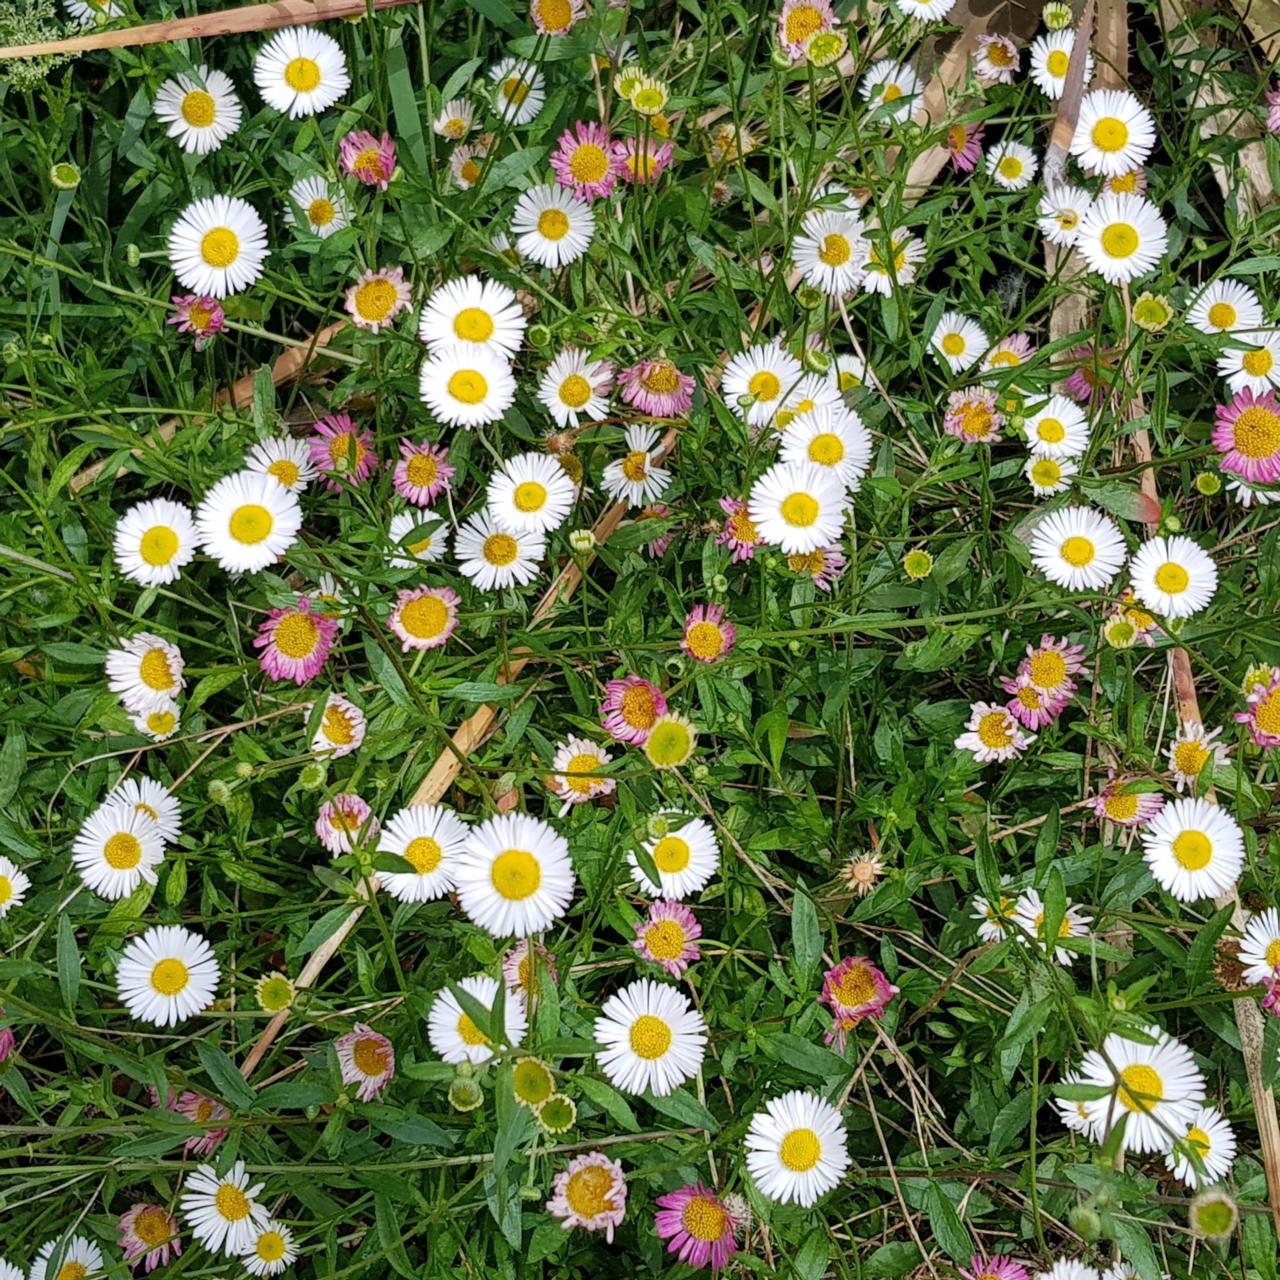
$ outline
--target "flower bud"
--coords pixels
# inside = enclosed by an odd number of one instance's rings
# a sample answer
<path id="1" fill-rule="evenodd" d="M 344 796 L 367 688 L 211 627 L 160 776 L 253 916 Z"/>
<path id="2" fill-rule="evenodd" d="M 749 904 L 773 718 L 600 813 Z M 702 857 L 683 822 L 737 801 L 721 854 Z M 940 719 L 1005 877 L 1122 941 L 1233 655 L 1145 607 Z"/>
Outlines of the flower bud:
<path id="1" fill-rule="evenodd" d="M 233 793 L 231 786 L 223 780 L 215 779 L 208 784 L 207 795 L 210 803 L 224 807 L 229 803 Z"/>
<path id="2" fill-rule="evenodd" d="M 1195 478 L 1195 485 L 1197 492 L 1206 497 L 1218 494 L 1222 488 L 1221 477 L 1215 472 L 1200 472 Z"/>
<path id="3" fill-rule="evenodd" d="M 1097 1241 L 1101 1233 L 1101 1219 L 1099 1214 L 1092 1208 L 1085 1206 L 1076 1206 L 1070 1210 L 1068 1217 L 1072 1229 L 1086 1241 L 1091 1243 Z"/>
<path id="4" fill-rule="evenodd" d="M 50 180 L 55 188 L 65 191 L 74 191 L 81 183 L 81 172 L 73 162 L 63 161 L 53 165 L 49 172 Z"/>
<path id="5" fill-rule="evenodd" d="M 313 791 L 321 789 L 325 785 L 327 773 L 325 765 L 318 761 L 311 761 L 302 768 L 299 775 L 298 784 L 300 788 L 306 791 Z"/>
<path id="6" fill-rule="evenodd" d="M 550 344 L 552 337 L 550 330 L 545 324 L 534 324 L 529 327 L 526 335 L 530 344 L 536 348 L 545 348 Z"/>
<path id="7" fill-rule="evenodd" d="M 138 267 L 141 262 L 141 251 L 138 245 L 130 243 L 125 246 L 125 257 L 127 265 L 132 268 Z"/>
<path id="8" fill-rule="evenodd" d="M 588 555 L 595 549 L 596 541 L 593 531 L 589 529 L 576 529 L 569 534 L 569 542 L 572 549 L 577 555 Z"/>
<path id="9" fill-rule="evenodd" d="M 455 1110 L 462 1113 L 470 1112 L 480 1107 L 484 1100 L 483 1090 L 474 1078 L 459 1076 L 451 1084 L 448 1091 L 448 1101 Z"/>

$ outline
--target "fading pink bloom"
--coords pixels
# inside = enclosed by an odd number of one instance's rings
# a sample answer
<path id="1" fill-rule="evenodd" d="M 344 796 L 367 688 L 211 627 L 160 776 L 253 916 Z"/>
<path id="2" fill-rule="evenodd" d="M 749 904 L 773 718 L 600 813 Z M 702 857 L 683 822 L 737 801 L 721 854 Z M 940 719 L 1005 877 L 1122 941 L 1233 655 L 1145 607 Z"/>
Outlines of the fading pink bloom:
<path id="1" fill-rule="evenodd" d="M 1231 405 L 1219 405 L 1216 410 L 1216 424 L 1211 438 L 1220 455 L 1220 467 L 1249 483 L 1267 485 L 1280 482 L 1280 403 L 1274 390 L 1268 389 L 1260 395 L 1247 387 L 1234 395 Z"/>
<path id="2" fill-rule="evenodd" d="M 570 189 L 588 203 L 599 197 L 607 197 L 615 187 L 620 171 L 620 163 L 614 153 L 614 142 L 601 123 L 580 121 L 560 136 L 558 148 L 549 159 L 559 185 Z"/>
<path id="3" fill-rule="evenodd" d="M 194 335 L 194 350 L 200 352 L 205 344 L 223 329 L 225 324 L 225 313 L 219 299 L 205 295 L 173 295 L 170 302 L 175 308 L 175 314 L 167 319 L 166 324 L 176 325 L 180 333 L 190 333 Z"/>
<path id="4" fill-rule="evenodd" d="M 1025 734 L 1005 706 L 980 701 L 971 704 L 971 713 L 965 727 L 966 732 L 958 736 L 954 743 L 955 749 L 972 752 L 979 763 L 1002 762 L 1018 758 L 1035 740 L 1035 734 Z"/>
<path id="5" fill-rule="evenodd" d="M 388 620 L 388 626 L 402 642 L 402 652 L 431 650 L 443 646 L 451 637 L 459 624 L 458 609 L 461 599 L 450 587 L 432 588 L 424 586 L 416 589 L 402 589 L 398 592 L 396 603 Z"/>
<path id="6" fill-rule="evenodd" d="M 393 486 L 398 494 L 413 505 L 426 507 L 448 489 L 456 470 L 448 462 L 448 451 L 444 446 L 427 443 L 417 444 L 402 440 L 400 446 L 401 458 L 394 469 Z"/>
<path id="7" fill-rule="evenodd" d="M 651 902 L 647 917 L 635 924 L 636 937 L 631 945 L 644 959 L 661 967 L 672 977 L 680 977 L 692 962 L 696 962 L 701 957 L 697 941 L 702 935 L 701 927 L 692 911 L 678 901 L 660 900 Z"/>
<path id="8" fill-rule="evenodd" d="M 1065 363 L 1073 370 L 1056 388 L 1078 403 L 1085 404 L 1101 402 L 1107 395 L 1116 376 L 1118 353 L 1115 348 L 1099 348 L 1092 344 L 1085 344 L 1071 349 L 1067 354 Z"/>
<path id="9" fill-rule="evenodd" d="M 147 1273 L 181 1255 L 182 1246 L 177 1219 L 161 1205 L 141 1203 L 128 1210 L 118 1221 L 119 1243 L 125 1261 L 134 1270 L 143 1264 Z"/>
<path id="10" fill-rule="evenodd" d="M 1102 192 L 1113 194 L 1145 194 L 1148 188 L 1148 178 L 1146 172 L 1143 168 L 1139 167 L 1107 178 L 1103 184 Z"/>
<path id="11" fill-rule="evenodd" d="M 15 1034 L 11 1027 L 0 1027 L 0 1064 L 5 1063 L 13 1051 L 16 1043 Z M 0 1008 L 0 1017 L 4 1017 L 4 1010 Z"/>
<path id="12" fill-rule="evenodd" d="M 964 124 L 958 123 L 949 127 L 946 136 L 946 145 L 951 164 L 956 171 L 968 173 L 972 173 L 982 156 L 981 144 L 985 134 L 985 127 L 979 124 Z"/>
<path id="13" fill-rule="evenodd" d="M 1030 729 L 1039 729 L 1056 719 L 1068 702 L 1068 697 L 1052 697 L 1046 694 L 1032 682 L 1030 676 L 1021 674 L 1015 677 L 1001 677 L 1000 683 L 1006 692 L 1012 695 L 1006 706 L 1010 714 L 1023 726 Z"/>
<path id="14" fill-rule="evenodd" d="M 1247 726 L 1255 744 L 1265 748 L 1280 747 L 1280 675 L 1274 674 L 1266 684 L 1256 683 L 1247 694 L 1247 710 L 1235 713 L 1235 720 Z"/>
<path id="15" fill-rule="evenodd" d="M 554 1178 L 552 1198 L 546 1204 L 547 1211 L 561 1222 L 565 1230 L 580 1227 L 588 1231 L 604 1231 L 607 1242 L 612 1242 L 615 1228 L 621 1224 L 625 1216 L 627 1189 L 621 1165 L 596 1150 L 576 1157 Z"/>
<path id="16" fill-rule="evenodd" d="M 1266 127 L 1271 133 L 1280 133 L 1280 87 L 1268 91 L 1266 95 L 1267 108 Z"/>
<path id="17" fill-rule="evenodd" d="M 741 499 L 726 496 L 719 499 L 719 504 L 726 517 L 723 528 L 716 540 L 716 545 L 730 547 L 732 563 L 736 563 L 753 559 L 757 547 L 764 544 L 755 523 L 750 519 L 747 502 Z"/>
<path id="18" fill-rule="evenodd" d="M 1272 977 L 1262 979 L 1265 993 L 1261 1003 L 1262 1011 L 1280 1019 L 1280 966 L 1276 967 Z"/>
<path id="19" fill-rule="evenodd" d="M 835 14 L 830 0 L 785 0 L 778 19 L 777 35 L 778 43 L 786 52 L 793 63 L 804 60 L 806 43 L 814 35 L 831 31 L 835 25 Z"/>
<path id="20" fill-rule="evenodd" d="M 391 1041 L 365 1024 L 356 1023 L 352 1031 L 336 1039 L 334 1045 L 343 1084 L 357 1086 L 357 1096 L 360 1101 L 367 1102 L 378 1100 L 393 1077 L 395 1070 L 395 1054 Z"/>
<path id="21" fill-rule="evenodd" d="M 609 753 L 589 740 L 571 734 L 557 749 L 552 762 L 552 771 L 547 780 L 548 788 L 565 802 L 561 810 L 562 815 L 575 805 L 589 802 L 602 795 L 613 794 L 617 785 L 615 778 L 601 775 L 601 771 L 611 760 Z"/>
<path id="22" fill-rule="evenodd" d="M 312 462 L 323 475 L 329 490 L 341 491 L 344 487 L 359 488 L 378 465 L 373 449 L 374 443 L 371 432 L 358 430 L 349 414 L 340 413 L 326 416 L 313 425 L 314 434 L 308 442 Z"/>
<path id="23" fill-rule="evenodd" d="M 1070 695 L 1076 689 L 1076 683 L 1071 677 L 1084 671 L 1084 645 L 1074 644 L 1065 639 L 1058 639 L 1046 633 L 1037 646 L 1028 645 L 1025 656 L 1018 665 L 1018 674 L 1028 676 L 1032 684 L 1049 697 L 1058 698 Z"/>
<path id="24" fill-rule="evenodd" d="M 834 583 L 840 578 L 846 566 L 846 557 L 838 546 L 832 545 L 804 553 L 794 553 L 787 556 L 787 565 L 793 572 L 810 574 L 816 587 L 821 591 L 830 592 Z"/>
<path id="25" fill-rule="evenodd" d="M 622 371 L 618 378 L 618 389 L 624 401 L 648 415 L 658 417 L 674 417 L 686 413 L 691 406 L 695 381 L 693 377 L 680 372 L 672 362 L 663 358 L 642 361 Z"/>
<path id="26" fill-rule="evenodd" d="M 984 34 L 977 37 L 977 46 L 973 59 L 975 75 L 985 84 L 1012 84 L 1015 74 L 1020 68 L 1020 54 L 1017 46 L 1012 39 L 1001 35 Z"/>
<path id="27" fill-rule="evenodd" d="M 667 701 L 659 687 L 644 679 L 634 675 L 608 681 L 600 713 L 603 728 L 616 740 L 643 747 L 655 722 L 668 711 Z"/>
<path id="28" fill-rule="evenodd" d="M 364 271 L 345 292 L 344 308 L 356 326 L 375 334 L 392 325 L 397 317 L 409 306 L 412 299 L 412 286 L 404 279 L 403 269 L 398 267 Z"/>
<path id="29" fill-rule="evenodd" d="M 847 1033 L 867 1018 L 880 1019 L 898 990 L 877 966 L 865 957 L 853 956 L 847 958 L 825 973 L 819 1002 L 831 1008 L 835 1021 L 832 1029 L 825 1037 L 827 1043 L 836 1042 L 838 1051 L 843 1052 Z"/>
<path id="30" fill-rule="evenodd" d="M 569 33 L 574 25 L 583 17 L 585 10 L 584 0 L 562 0 L 558 3 L 553 0 L 530 0 L 530 20 L 541 34 L 553 37 L 563 36 Z"/>
<path id="31" fill-rule="evenodd" d="M 1147 825 L 1164 807 L 1164 798 L 1158 793 L 1126 790 L 1128 779 L 1109 776 L 1104 789 L 1089 802 L 1096 816 L 1117 826 L 1138 827 Z"/>
<path id="32" fill-rule="evenodd" d="M 339 163 L 343 172 L 356 178 L 359 182 L 386 190 L 396 167 L 396 150 L 394 141 L 385 131 L 379 139 L 366 130 L 353 130 L 340 141 Z"/>
<path id="33" fill-rule="evenodd" d="M 527 998 L 538 995 L 540 979 L 545 973 L 553 984 L 558 983 L 558 973 L 555 962 L 555 956 L 541 943 L 535 943 L 531 953 L 529 939 L 521 939 L 503 957 L 502 966 L 505 984 L 509 990 L 522 992 Z"/>
<path id="34" fill-rule="evenodd" d="M 273 679 L 291 680 L 302 686 L 315 677 L 323 667 L 338 633 L 337 621 L 323 612 L 313 612 L 309 597 L 301 596 L 295 607 L 270 609 L 266 620 L 260 625 L 253 644 L 262 651 L 258 658 L 261 669 Z"/>
<path id="35" fill-rule="evenodd" d="M 970 1260 L 968 1269 L 960 1268 L 960 1275 L 966 1280 L 1030 1280 L 1027 1270 L 1023 1265 L 1012 1259 L 1002 1256 L 994 1256 L 974 1255 Z"/>
<path id="36" fill-rule="evenodd" d="M 193 1091 L 184 1091 L 175 1100 L 171 1099 L 171 1107 L 191 1123 L 206 1128 L 205 1133 L 188 1138 L 184 1144 L 184 1151 L 192 1154 L 207 1155 L 214 1151 L 225 1139 L 230 1131 L 228 1127 L 210 1128 L 210 1124 L 230 1119 L 231 1114 L 225 1105 L 211 1098 Z"/>
<path id="37" fill-rule="evenodd" d="M 673 526 L 645 545 L 645 552 L 650 558 L 657 559 L 661 558 L 669 548 L 676 536 L 677 528 Z M 636 519 L 662 519 L 672 514 L 672 510 L 663 504 L 656 504 L 643 508 Z"/>
<path id="38" fill-rule="evenodd" d="M 342 793 L 321 805 L 315 826 L 315 832 L 322 845 L 334 856 L 352 852 L 358 844 L 371 842 L 378 832 L 379 822 L 372 814 L 371 808 L 358 794 Z"/>
<path id="39" fill-rule="evenodd" d="M 735 1234 L 740 1222 L 715 1192 L 699 1182 L 656 1198 L 659 1209 L 655 1219 L 655 1227 L 660 1239 L 669 1240 L 668 1253 L 677 1254 L 680 1261 L 692 1267 L 719 1270 L 729 1262 L 738 1250 Z"/>
<path id="40" fill-rule="evenodd" d="M 1003 339 L 992 347 L 983 358 L 982 370 L 994 370 L 1017 367 L 1023 364 L 1034 354 L 1035 348 L 1029 335 L 1022 333 Z"/>
<path id="41" fill-rule="evenodd" d="M 623 140 L 612 142 L 611 156 L 619 176 L 628 183 L 634 185 L 647 185 L 656 182 L 671 161 L 674 153 L 674 144 L 670 142 L 656 143 L 651 137 L 640 141 L 632 135 Z"/>
<path id="42" fill-rule="evenodd" d="M 943 425 L 944 431 L 968 444 L 988 444 L 999 440 L 1004 417 L 996 407 L 997 397 L 994 391 L 978 386 L 973 386 L 949 393 Z"/>
<path id="43" fill-rule="evenodd" d="M 689 658 L 709 664 L 717 663 L 731 652 L 736 641 L 736 625 L 731 621 L 725 621 L 725 607 L 720 605 L 698 605 L 693 608 L 686 617 L 681 643 L 682 650 Z"/>

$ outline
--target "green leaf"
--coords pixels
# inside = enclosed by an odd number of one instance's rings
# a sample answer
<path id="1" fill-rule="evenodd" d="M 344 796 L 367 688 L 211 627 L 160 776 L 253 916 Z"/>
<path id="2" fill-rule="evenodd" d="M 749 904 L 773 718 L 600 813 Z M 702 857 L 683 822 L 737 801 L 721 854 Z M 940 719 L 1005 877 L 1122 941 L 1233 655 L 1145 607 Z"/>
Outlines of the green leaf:
<path id="1" fill-rule="evenodd" d="M 646 1099 L 654 1110 L 685 1125 L 716 1133 L 721 1125 L 705 1106 L 684 1089 L 678 1089 L 663 1098 L 646 1094 Z"/>
<path id="2" fill-rule="evenodd" d="M 953 1204 L 943 1191 L 938 1183 L 931 1182 L 926 1193 L 926 1209 L 937 1243 L 953 1262 L 966 1261 L 973 1253 L 972 1241 Z"/>
<path id="3" fill-rule="evenodd" d="M 412 1146 L 448 1147 L 454 1143 L 453 1136 L 433 1121 L 420 1114 L 413 1114 L 384 1104 L 368 1103 L 361 1106 L 360 1111 L 374 1127 L 396 1140 Z"/>
<path id="4" fill-rule="evenodd" d="M 522 35 L 527 30 L 504 0 L 466 0 L 467 5 L 510 35 Z"/>
<path id="5" fill-rule="evenodd" d="M 639 1132 L 641 1127 L 638 1120 L 629 1104 L 614 1088 L 605 1082 L 596 1078 L 584 1075 L 577 1079 L 577 1084 L 581 1092 L 604 1111 L 618 1125 L 630 1132 Z"/>
<path id="6" fill-rule="evenodd" d="M 229 1056 L 218 1047 L 207 1041 L 198 1041 L 195 1047 L 197 1056 L 219 1095 L 232 1108 L 239 1111 L 249 1111 L 256 1107 L 257 1098 Z"/>
<path id="7" fill-rule="evenodd" d="M 810 1232 L 792 1261 L 793 1273 L 797 1280 L 822 1280 L 826 1274 L 830 1256 L 829 1240 L 824 1232 Z"/>
<path id="8" fill-rule="evenodd" d="M 1188 953 L 1186 978 L 1188 989 L 1194 991 L 1209 973 L 1215 959 L 1217 943 L 1231 920 L 1234 909 L 1234 905 L 1228 905 L 1220 910 L 1199 929 Z"/>
<path id="9" fill-rule="evenodd" d="M 9 728 L 3 744 L 0 748 L 0 807 L 6 804 L 16 795 L 24 775 L 26 763 L 26 737 L 21 727 L 14 725 Z"/>
<path id="10" fill-rule="evenodd" d="M 387 694 L 395 705 L 407 709 L 413 708 L 415 704 L 392 660 L 373 636 L 366 633 L 363 646 L 372 673 L 378 686 Z"/>
<path id="11" fill-rule="evenodd" d="M 822 955 L 822 936 L 814 903 L 806 893 L 802 883 L 798 883 L 793 897 L 792 912 L 792 945 L 797 987 L 802 993 L 810 988 Z"/>
<path id="12" fill-rule="evenodd" d="M 56 953 L 59 986 L 67 1009 L 74 1014 L 80 985 L 81 957 L 70 917 L 64 912 L 59 917 L 57 930 Z"/>

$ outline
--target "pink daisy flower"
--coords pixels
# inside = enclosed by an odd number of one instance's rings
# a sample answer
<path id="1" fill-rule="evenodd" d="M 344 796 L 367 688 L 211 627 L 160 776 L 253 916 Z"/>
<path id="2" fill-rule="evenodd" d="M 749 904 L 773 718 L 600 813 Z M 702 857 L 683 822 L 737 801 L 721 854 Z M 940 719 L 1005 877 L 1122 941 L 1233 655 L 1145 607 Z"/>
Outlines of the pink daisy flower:
<path id="1" fill-rule="evenodd" d="M 956 171 L 968 173 L 972 173 L 982 156 L 981 144 L 986 132 L 982 125 L 968 125 L 959 123 L 949 127 L 946 136 L 946 145 L 951 164 Z"/>
<path id="2" fill-rule="evenodd" d="M 375 334 L 392 325 L 397 316 L 408 307 L 412 299 L 412 286 L 404 279 L 403 269 L 398 267 L 364 271 L 345 292 L 344 307 L 356 326 Z"/>
<path id="3" fill-rule="evenodd" d="M 968 444 L 988 444 L 999 440 L 1004 417 L 996 407 L 997 397 L 994 391 L 978 386 L 973 386 L 949 393 L 943 425 L 944 431 Z"/>
<path id="4" fill-rule="evenodd" d="M 1071 677 L 1084 671 L 1084 646 L 1044 634 L 1037 646 L 1027 645 L 1026 655 L 1019 664 L 1018 674 L 1029 676 L 1032 684 L 1050 697 L 1063 697 L 1075 691 L 1076 683 Z"/>
<path id="5" fill-rule="evenodd" d="M 619 163 L 614 153 L 614 143 L 608 132 L 599 122 L 579 122 L 560 136 L 558 148 L 549 159 L 559 184 L 572 190 L 583 200 L 590 202 L 599 197 L 607 197 L 615 187 L 620 171 Z"/>
<path id="6" fill-rule="evenodd" d="M 266 620 L 260 625 L 253 644 L 262 651 L 259 655 L 259 667 L 272 679 L 291 680 L 300 686 L 314 678 L 324 666 L 338 632 L 337 620 L 321 612 L 313 612 L 309 597 L 301 596 L 295 607 L 271 609 Z"/>
<path id="7" fill-rule="evenodd" d="M 716 545 L 730 547 L 732 563 L 736 563 L 753 559 L 756 548 L 764 544 L 754 522 L 749 517 L 748 504 L 742 499 L 725 496 L 719 499 L 719 505 L 726 518 L 722 529 L 716 540 Z"/>
<path id="8" fill-rule="evenodd" d="M 1017 45 L 1010 38 L 1000 35 L 984 34 L 977 37 L 977 46 L 973 59 L 975 73 L 982 82 L 989 85 L 1012 83 L 1015 74 L 1020 68 L 1020 56 Z"/>
<path id="9" fill-rule="evenodd" d="M 458 627 L 458 607 L 461 598 L 450 588 L 432 588 L 424 586 L 416 589 L 401 589 L 387 624 L 401 641 L 403 652 L 428 650 L 444 646 Z"/>
<path id="10" fill-rule="evenodd" d="M 208 295 L 175 295 L 170 298 L 176 313 L 167 319 L 166 324 L 176 325 L 180 333 L 190 333 L 194 335 L 194 350 L 200 352 L 205 344 L 225 327 L 225 312 L 219 300 Z"/>
<path id="11" fill-rule="evenodd" d="M 1235 720 L 1247 726 L 1255 744 L 1265 748 L 1280 747 L 1280 675 L 1273 674 L 1269 682 L 1255 684 L 1247 695 L 1247 710 L 1235 713 Z"/>
<path id="12" fill-rule="evenodd" d="M 1164 807 L 1164 798 L 1158 793 L 1126 790 L 1128 779 L 1109 776 L 1107 783 L 1102 791 L 1089 802 L 1096 816 L 1117 826 L 1140 827 L 1149 823 Z"/>
<path id="13" fill-rule="evenodd" d="M 315 832 L 322 845 L 334 856 L 352 852 L 359 843 L 372 841 L 379 829 L 378 820 L 372 816 L 371 807 L 358 794 L 342 793 L 321 805 L 315 826 Z"/>
<path id="14" fill-rule="evenodd" d="M 1030 729 L 1038 729 L 1052 722 L 1067 704 L 1067 697 L 1052 697 L 1046 694 L 1033 683 L 1029 675 L 1021 674 L 1015 677 L 1001 677 L 1000 682 L 1005 691 L 1012 695 L 1006 706 L 1010 714 L 1023 726 Z"/>
<path id="15" fill-rule="evenodd" d="M 736 1231 L 740 1225 L 734 1215 L 714 1191 L 699 1182 L 657 1198 L 659 1209 L 655 1219 L 655 1227 L 660 1239 L 669 1240 L 668 1253 L 677 1254 L 680 1261 L 692 1267 L 722 1269 L 737 1252 Z"/>
<path id="16" fill-rule="evenodd" d="M 693 912 L 678 901 L 660 900 L 651 902 L 647 917 L 635 924 L 636 936 L 631 946 L 647 961 L 659 965 L 672 977 L 680 977 L 690 964 L 701 958 L 697 941 L 702 936 L 702 929 Z"/>
<path id="17" fill-rule="evenodd" d="M 846 565 L 846 558 L 838 546 L 833 545 L 816 549 L 810 552 L 790 554 L 787 558 L 788 569 L 796 573 L 806 573 L 811 576 L 816 587 L 825 592 L 830 592 L 834 583 L 840 578 Z"/>
<path id="18" fill-rule="evenodd" d="M 645 185 L 655 183 L 672 159 L 675 145 L 670 142 L 657 143 L 651 138 L 641 141 L 631 135 L 624 140 L 614 141 L 611 146 L 611 157 L 617 173 L 623 180 L 632 185 Z"/>
<path id="19" fill-rule="evenodd" d="M 645 414 L 656 417 L 674 417 L 686 413 L 692 404 L 692 394 L 696 384 L 694 378 L 680 372 L 672 362 L 663 358 L 642 361 L 622 371 L 618 379 L 618 388 L 624 401 Z"/>
<path id="20" fill-rule="evenodd" d="M 1247 388 L 1237 393 L 1230 405 L 1219 405 L 1216 410 L 1216 423 L 1212 436 L 1213 443 L 1221 455 L 1220 467 L 1250 483 L 1269 485 L 1280 481 L 1280 403 L 1274 390 L 1269 389 L 1260 395 Z"/>
<path id="21" fill-rule="evenodd" d="M 371 432 L 358 430 L 348 413 L 328 415 L 312 425 L 315 434 L 308 441 L 312 463 L 325 476 L 327 487 L 338 492 L 345 487 L 359 488 L 378 465 Z"/>
<path id="22" fill-rule="evenodd" d="M 588 1231 L 604 1231 L 607 1242 L 612 1242 L 615 1228 L 621 1224 L 625 1216 L 627 1189 L 621 1165 L 596 1150 L 576 1157 L 554 1179 L 551 1199 L 546 1204 L 547 1211 L 554 1217 L 561 1220 L 564 1230 L 580 1227 Z"/>
<path id="23" fill-rule="evenodd" d="M 875 964 L 865 957 L 855 956 L 847 958 L 825 973 L 819 1002 L 831 1008 L 835 1021 L 832 1029 L 825 1037 L 827 1043 L 836 1042 L 838 1051 L 843 1052 L 847 1033 L 867 1018 L 880 1018 L 898 990 Z"/>
<path id="24" fill-rule="evenodd" d="M 830 31 L 835 27 L 835 15 L 830 0 L 786 0 L 778 18 L 777 38 L 779 45 L 784 49 L 793 63 L 803 60 L 805 54 L 805 44 L 813 35 Z"/>
<path id="25" fill-rule="evenodd" d="M 1263 979 L 1265 994 L 1261 1002 L 1262 1011 L 1274 1017 L 1280 1017 L 1280 966 L 1278 966 L 1272 977 Z"/>
<path id="26" fill-rule="evenodd" d="M 1034 354 L 1035 348 L 1029 335 L 1022 333 L 1003 339 L 991 348 L 984 358 L 982 364 L 983 370 L 993 370 L 1018 367 L 1027 361 Z"/>
<path id="27" fill-rule="evenodd" d="M 11 1027 L 0 1028 L 0 1065 L 6 1061 L 14 1049 L 16 1042 L 16 1037 Z M 0 1017 L 5 1012 L 0 1008 Z"/>
<path id="28" fill-rule="evenodd" d="M 357 1086 L 357 1096 L 363 1103 L 377 1100 L 393 1078 L 395 1070 L 395 1054 L 391 1041 L 365 1024 L 356 1023 L 352 1031 L 334 1040 L 334 1047 L 343 1084 Z"/>
<path id="29" fill-rule="evenodd" d="M 615 740 L 643 747 L 655 722 L 668 711 L 667 701 L 659 687 L 644 679 L 634 675 L 608 681 L 600 711 L 603 727 Z"/>
<path id="30" fill-rule="evenodd" d="M 966 1280 L 1030 1280 L 1027 1270 L 1022 1264 L 1003 1256 L 994 1256 L 974 1255 L 970 1260 L 968 1269 L 960 1268 L 960 1275 Z"/>
<path id="31" fill-rule="evenodd" d="M 1085 344 L 1071 349 L 1066 355 L 1066 363 L 1073 370 L 1058 386 L 1058 390 L 1078 403 L 1085 404 L 1100 401 L 1106 397 L 1116 374 L 1117 351 L 1113 348 L 1099 348 L 1091 344 Z"/>
<path id="32" fill-rule="evenodd" d="M 394 469 L 393 488 L 403 499 L 417 506 L 428 506 L 448 488 L 456 470 L 448 462 L 448 451 L 444 446 L 427 443 L 417 444 L 402 440 L 400 446 L 401 458 Z"/>
<path id="33" fill-rule="evenodd" d="M 170 1259 L 181 1255 L 182 1246 L 177 1219 L 161 1205 L 141 1203 L 128 1210 L 118 1221 L 119 1243 L 125 1261 L 134 1269 L 143 1264 L 147 1273 L 168 1263 Z"/>
<path id="34" fill-rule="evenodd" d="M 669 548 L 675 538 L 677 530 L 675 526 L 659 535 L 645 545 L 645 552 L 650 558 L 657 559 L 661 558 Z M 663 504 L 656 504 L 643 508 L 636 519 L 662 519 L 672 514 L 672 510 Z"/>
<path id="35" fill-rule="evenodd" d="M 223 1142 L 230 1132 L 229 1128 L 208 1128 L 213 1123 L 230 1119 L 231 1114 L 225 1105 L 211 1098 L 193 1091 L 183 1091 L 172 1104 L 172 1108 L 193 1124 L 207 1128 L 205 1133 L 187 1139 L 184 1145 L 184 1151 L 198 1155 L 209 1155 Z"/>
<path id="36" fill-rule="evenodd" d="M 339 163 L 343 172 L 356 178 L 359 182 L 386 190 L 396 166 L 396 150 L 394 141 L 389 134 L 383 133 L 380 139 L 366 130 L 352 130 L 340 142 Z"/>
<path id="37" fill-rule="evenodd" d="M 555 962 L 555 956 L 540 942 L 535 944 L 531 952 L 529 939 L 522 939 L 504 954 L 502 965 L 505 984 L 509 990 L 522 992 L 526 997 L 537 996 L 540 977 L 549 976 L 552 985 L 558 982 L 558 973 Z"/>
<path id="38" fill-rule="evenodd" d="M 1266 95 L 1267 108 L 1266 127 L 1270 132 L 1280 133 L 1280 87 L 1268 91 Z"/>
<path id="39" fill-rule="evenodd" d="M 689 658 L 709 664 L 717 663 L 731 652 L 736 641 L 736 626 L 732 621 L 725 621 L 725 607 L 720 605 L 698 605 L 693 608 L 686 617 L 681 643 L 682 650 Z"/>

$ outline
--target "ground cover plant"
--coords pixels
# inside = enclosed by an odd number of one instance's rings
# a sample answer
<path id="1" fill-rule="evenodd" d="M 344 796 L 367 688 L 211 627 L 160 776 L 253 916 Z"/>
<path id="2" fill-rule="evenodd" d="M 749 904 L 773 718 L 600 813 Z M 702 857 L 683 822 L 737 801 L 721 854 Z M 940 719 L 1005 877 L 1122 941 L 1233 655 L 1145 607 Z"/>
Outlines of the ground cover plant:
<path id="1" fill-rule="evenodd" d="M 1280 720 L 1280 213 L 1280 41 L 1273 4 L 970 6 L 963 0 L 606 3 L 473 0 L 260 8 L 35 0 L 0 6 L 0 43 L 61 45 L 0 64 L 0 650 L 0 1280 L 88 1280 L 95 1276 L 576 1277 L 655 1275 L 1095 1280 L 1277 1279 Z"/>

